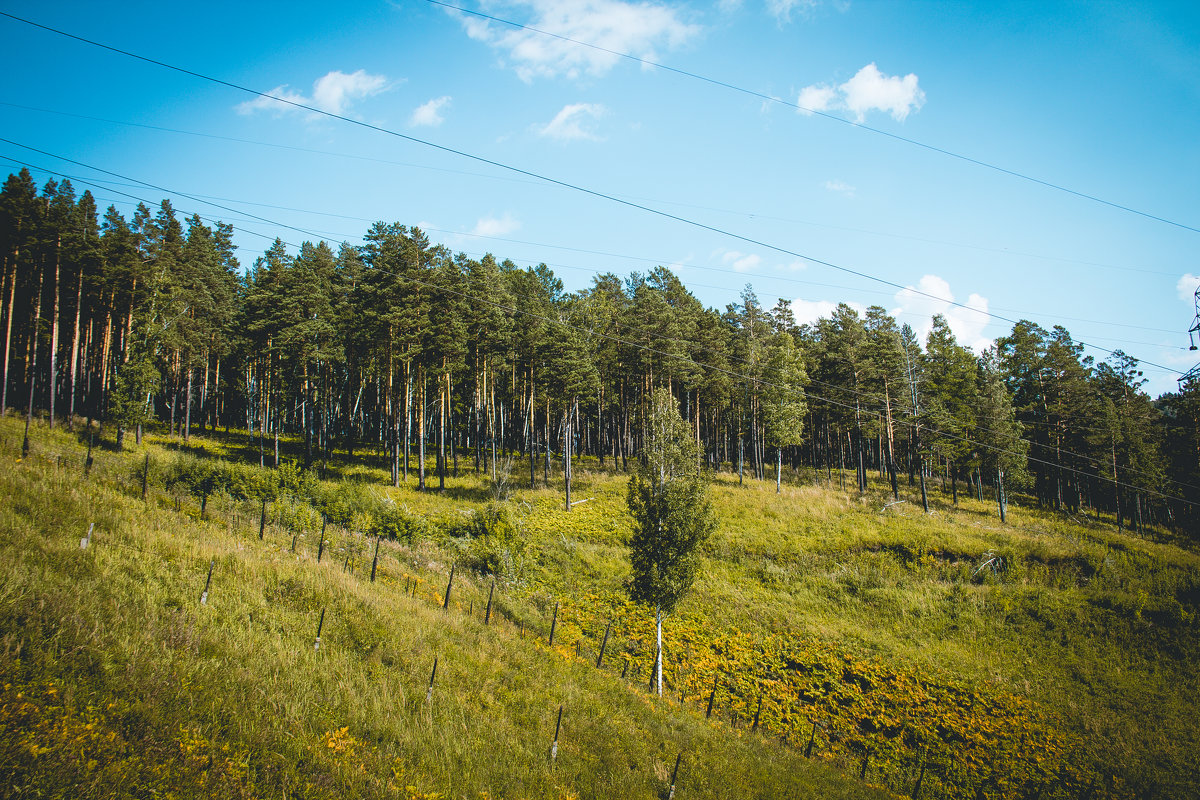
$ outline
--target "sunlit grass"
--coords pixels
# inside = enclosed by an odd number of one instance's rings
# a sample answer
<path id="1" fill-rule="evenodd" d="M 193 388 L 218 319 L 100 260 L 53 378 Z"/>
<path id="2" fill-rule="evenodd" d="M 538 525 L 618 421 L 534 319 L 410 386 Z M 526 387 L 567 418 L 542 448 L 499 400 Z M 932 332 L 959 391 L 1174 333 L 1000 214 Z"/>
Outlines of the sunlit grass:
<path id="1" fill-rule="evenodd" d="M 577 467 L 572 510 L 565 510 L 559 464 L 545 486 L 540 460 L 530 489 L 528 462 L 512 462 L 505 535 L 468 538 L 469 522 L 495 506 L 487 471 L 476 477 L 469 453 L 439 493 L 434 459 L 427 460 L 427 492 L 416 492 L 416 474 L 392 488 L 385 458 L 367 452 L 330 459 L 326 475 L 427 522 L 414 539 L 384 544 L 376 584 L 368 580 L 374 545 L 357 522 L 328 526 L 321 565 L 316 564 L 321 515 L 304 497 L 273 500 L 259 543 L 260 501 L 214 495 L 202 523 L 196 498 L 161 483 L 177 450 L 258 465 L 257 444 L 238 434 L 177 440 L 152 432 L 138 452 L 97 448 L 91 476 L 83 479 L 84 438 L 38 429 L 32 458 L 18 465 L 19 426 L 0 420 L 0 457 L 12 464 L 3 477 L 4 584 L 0 591 L 6 716 L 63 750 L 84 729 L 115 733 L 95 768 L 66 755 L 30 755 L 28 742 L 1 750 L 3 768 L 26 780 L 99 778 L 102 763 L 116 765 L 147 787 L 218 779 L 243 787 L 289 787 L 315 795 L 649 796 L 663 790 L 664 772 L 681 749 L 698 768 L 679 782 L 694 796 L 857 793 L 862 748 L 871 748 L 869 779 L 907 794 L 926 756 L 939 762 L 923 783 L 922 796 L 975 796 L 976 791 L 1073 797 L 1095 784 L 1097 796 L 1187 796 L 1195 786 L 1187 761 L 1200 742 L 1187 710 L 1200 698 L 1196 675 L 1200 557 L 1175 545 L 1142 540 L 1098 522 L 1013 504 L 1003 525 L 992 502 L 930 488 L 931 515 L 922 511 L 919 490 L 901 481 L 901 503 L 876 479 L 863 496 L 809 470 L 785 476 L 784 488 L 719 472 L 711 489 L 721 526 L 706 544 L 700 578 L 666 628 L 668 703 L 645 696 L 652 626 L 649 612 L 626 602 L 628 520 L 623 474 L 586 461 Z M 547 731 L 560 702 L 571 711 L 558 765 L 549 768 Z M 480 624 L 492 578 L 471 568 L 499 565 L 493 626 Z M 822 720 L 815 761 L 832 761 L 841 778 L 802 757 L 813 722 Z M 433 656 L 440 658 L 434 706 L 423 704 Z M 153 465 L 147 503 L 140 501 L 140 469 L 147 452 Z M 216 562 L 209 606 L 197 606 L 209 562 Z M 451 564 L 457 564 L 450 613 L 440 609 Z M 603 671 L 592 666 L 608 623 L 613 622 Z M 321 608 L 328 614 L 320 652 L 312 649 Z M 96 521 L 94 547 L 80 552 L 78 539 Z M 554 650 L 544 646 L 556 605 L 559 609 Z M 284 441 L 284 461 L 302 459 L 298 442 Z M 705 702 L 716 685 L 714 720 L 704 721 Z M 137 728 L 155 746 L 137 756 Z M 763 697 L 759 731 L 747 731 Z"/>

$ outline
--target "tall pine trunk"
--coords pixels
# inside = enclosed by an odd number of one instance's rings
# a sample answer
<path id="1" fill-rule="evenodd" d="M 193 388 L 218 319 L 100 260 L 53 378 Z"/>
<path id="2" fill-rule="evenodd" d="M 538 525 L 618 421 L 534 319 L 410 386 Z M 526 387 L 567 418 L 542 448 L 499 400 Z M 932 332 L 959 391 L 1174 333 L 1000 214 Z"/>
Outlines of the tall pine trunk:
<path id="1" fill-rule="evenodd" d="M 426 382 L 423 370 L 419 369 L 419 394 L 420 400 L 418 410 L 419 414 L 418 419 L 418 491 L 424 491 L 426 487 L 425 476 L 425 444 L 426 432 L 425 428 L 427 403 L 426 394 Z"/>
<path id="2" fill-rule="evenodd" d="M 67 424 L 68 430 L 73 430 L 74 426 L 75 403 L 77 390 L 76 386 L 78 374 L 79 345 L 82 305 L 83 268 L 80 264 L 76 301 L 74 322 L 71 342 L 69 380 L 70 385 L 67 418 Z"/>
<path id="3" fill-rule="evenodd" d="M 44 270 L 39 273 L 38 287 L 35 303 L 35 308 L 30 336 L 31 342 L 28 378 L 29 389 L 25 429 L 22 450 L 22 457 L 26 457 L 29 453 L 30 445 L 29 433 L 31 426 L 35 394 L 37 359 L 37 341 L 40 319 L 42 294 L 44 274 Z"/>
<path id="4" fill-rule="evenodd" d="M 657 603 L 655 609 L 656 633 L 655 678 L 657 685 L 657 693 L 661 698 L 663 689 L 663 681 L 662 677 L 663 663 L 662 632 L 662 615 L 660 606 Z"/>
<path id="5" fill-rule="evenodd" d="M 12 325 L 15 308 L 15 296 L 16 286 L 19 269 L 19 246 L 14 251 L 12 262 L 12 275 L 9 285 L 5 330 L 3 376 L 3 384 L 0 388 L 0 415 L 6 413 L 7 407 L 7 392 L 9 381 L 9 368 L 10 364 Z M 8 278 L 7 264 L 4 278 Z"/>
<path id="6" fill-rule="evenodd" d="M 61 247 L 61 234 L 56 239 L 53 298 L 51 317 L 51 337 L 49 353 L 48 403 L 49 417 L 48 423 L 50 428 L 54 428 L 55 416 L 55 404 L 57 384 L 57 356 L 59 327 L 60 299 Z"/>

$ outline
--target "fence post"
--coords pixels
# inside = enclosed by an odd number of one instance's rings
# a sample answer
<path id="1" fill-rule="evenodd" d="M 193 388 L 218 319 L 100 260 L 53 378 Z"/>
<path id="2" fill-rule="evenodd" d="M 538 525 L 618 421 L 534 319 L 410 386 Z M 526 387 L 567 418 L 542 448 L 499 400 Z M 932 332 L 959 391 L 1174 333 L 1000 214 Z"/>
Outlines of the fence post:
<path id="1" fill-rule="evenodd" d="M 318 555 L 317 563 L 319 564 L 322 558 L 325 541 L 325 535 L 328 517 L 324 514 L 322 514 L 322 526 L 320 536 Z"/>
<path id="2" fill-rule="evenodd" d="M 438 662 L 438 658 L 436 655 L 435 658 L 427 690 L 426 701 L 427 704 L 431 702 L 432 696 L 432 691 L 436 675 Z"/>
<path id="3" fill-rule="evenodd" d="M 200 597 L 200 605 L 206 605 L 208 595 L 215 563 L 215 559 L 210 561 L 210 566 L 208 572 L 204 589 Z"/>
<path id="4" fill-rule="evenodd" d="M 264 496 L 261 503 L 259 539 L 260 541 L 264 539 L 267 500 Z"/>
<path id="5" fill-rule="evenodd" d="M 489 624 L 492 607 L 493 597 L 495 586 L 495 580 L 494 577 L 489 592 L 489 596 L 485 613 L 484 622 L 485 626 Z"/>
<path id="6" fill-rule="evenodd" d="M 677 755 L 677 759 L 672 773 L 668 796 L 668 800 L 674 800 L 676 781 L 682 755 L 681 752 Z"/>
<path id="7" fill-rule="evenodd" d="M 557 601 L 552 619 L 552 623 L 549 635 L 548 643 L 548 647 L 552 647 L 554 639 L 556 628 L 557 617 L 559 609 L 559 604 Z"/>
<path id="8" fill-rule="evenodd" d="M 448 609 L 449 600 L 450 600 L 455 569 L 455 565 L 453 563 L 451 569 L 445 595 L 443 606 L 444 610 Z"/>
<path id="9" fill-rule="evenodd" d="M 370 579 L 371 583 L 375 582 L 381 536 L 377 535 L 376 547 L 374 553 L 372 564 Z"/>
<path id="10" fill-rule="evenodd" d="M 717 687 L 717 681 L 714 681 L 714 685 L 707 704 L 706 719 L 710 718 L 713 709 Z"/>
<path id="11" fill-rule="evenodd" d="M 323 606 L 321 613 L 314 646 L 314 651 L 319 650 L 321 642 L 321 634 L 323 627 L 323 623 L 325 618 L 326 608 Z"/>
<path id="12" fill-rule="evenodd" d="M 142 478 L 141 491 L 141 496 L 143 501 L 147 500 L 148 478 L 149 463 L 150 457 L 148 452 L 145 456 Z"/>
<path id="13" fill-rule="evenodd" d="M 610 620 L 607 625 L 603 639 L 596 662 L 596 667 L 600 669 L 611 630 L 612 621 Z"/>
<path id="14" fill-rule="evenodd" d="M 813 748 L 815 740 L 815 735 L 818 725 L 818 721 L 814 720 L 809 742 L 806 747 L 804 754 L 806 758 L 810 758 Z"/>
<path id="15" fill-rule="evenodd" d="M 559 707 L 556 728 L 550 752 L 550 759 L 552 767 L 556 761 L 558 746 L 558 740 L 561 727 L 561 723 L 563 711 L 563 705 Z"/>
<path id="16" fill-rule="evenodd" d="M 85 549 L 89 546 L 92 533 L 95 524 L 94 522 L 90 524 L 85 537 L 81 538 L 80 545 L 80 549 Z"/>

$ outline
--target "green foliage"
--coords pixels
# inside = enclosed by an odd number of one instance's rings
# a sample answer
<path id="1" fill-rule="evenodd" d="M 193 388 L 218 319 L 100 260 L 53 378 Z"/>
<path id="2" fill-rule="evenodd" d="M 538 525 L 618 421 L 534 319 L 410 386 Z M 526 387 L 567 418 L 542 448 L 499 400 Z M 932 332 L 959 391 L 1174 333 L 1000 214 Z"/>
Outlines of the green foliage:
<path id="1" fill-rule="evenodd" d="M 698 455 L 686 424 L 679 415 L 677 405 L 668 391 L 658 389 L 649 401 L 648 438 L 644 460 L 628 483 L 627 504 L 636 524 L 629 545 L 633 574 L 630 585 L 631 599 L 653 605 L 668 614 L 692 586 L 699 564 L 699 548 L 715 527 L 716 521 L 707 497 L 706 481 L 698 466 Z"/>

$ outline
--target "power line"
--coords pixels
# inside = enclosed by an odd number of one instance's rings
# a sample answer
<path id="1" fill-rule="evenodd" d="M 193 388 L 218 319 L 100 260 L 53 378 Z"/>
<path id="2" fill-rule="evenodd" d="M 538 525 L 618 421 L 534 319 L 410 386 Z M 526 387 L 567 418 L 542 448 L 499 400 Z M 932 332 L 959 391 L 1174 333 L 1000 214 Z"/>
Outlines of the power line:
<path id="1" fill-rule="evenodd" d="M 669 264 L 683 268 L 711 272 L 728 275 L 737 272 L 722 267 L 641 256 L 522 240 L 463 231 L 443 229 L 425 226 L 422 230 L 453 236 L 458 236 L 555 250 L 559 250 L 590 255 L 602 256 L 657 265 Z M 359 222 L 370 224 L 376 221 L 368 218 L 300 208 L 194 193 L 182 196 L 202 201 L 215 200 L 239 205 L 271 209 Z M 812 281 L 780 275 L 758 274 L 761 280 L 843 290 L 853 292 L 870 292 L 863 289 L 842 285 Z M 1095 319 L 1058 315 L 1058 319 L 1077 322 L 1165 333 L 1175 333 L 1174 329 L 1164 329 Z M 215 138 L 270 147 L 281 147 L 288 149 L 352 158 L 364 158 L 352 155 L 285 146 L 228 137 L 214 136 Z M 1119 337 L 1090 337 L 1098 340 L 1121 342 L 1163 349 L 1182 350 L 1188 349 L 1181 346 L 1165 345 L 1159 342 L 1148 342 Z M 578 270 L 597 275 L 604 273 L 605 269 L 574 265 L 549 263 L 550 266 L 562 269 Z M 199 136 L 210 136 L 210 134 L 203 134 L 132 123 L 121 123 L 110 120 L 101 120 L 115 124 L 126 124 L 154 129 Z M 340 239 L 362 239 L 360 234 L 345 234 L 329 231 L 316 231 L 323 237 L 327 236 Z M 419 167 L 413 164 L 375 159 L 365 159 L 393 165 Z M 242 228 L 237 229 L 262 238 L 272 239 L 275 237 Z M 1023 312 L 1019 309 L 994 307 L 999 310 L 1038 316 L 1035 312 Z M 724 291 L 728 287 L 691 283 L 690 285 L 720 290 Z M 69 116 L 78 116 L 88 119 L 99 119 L 80 115 L 49 111 L 45 113 L 59 113 Z M 908 315 L 924 318 L 925 315 L 917 312 L 900 312 Z M 245 213 L 219 205 L 220 208 L 239 214 Z M 1115 269 L 1129 269 L 1141 272 L 1147 271 L 1108 265 Z M 84 178 L 57 173 L 83 182 Z M 93 182 L 88 185 L 100 187 L 103 182 Z M 1049 257 L 1024 254 L 1033 257 L 1060 260 Z M 459 174 L 478 174 L 450 171 Z M 889 297 L 890 293 L 876 292 Z M 125 179 L 137 183 L 136 179 Z M 858 231 L 872 233 L 871 231 Z"/>
<path id="2" fill-rule="evenodd" d="M 998 254 L 1010 257 L 1014 256 L 1072 265 L 1145 274 L 1174 277 L 1174 272 L 1090 261 L 974 244 L 935 239 L 892 232 L 821 223 L 811 220 L 777 216 L 763 213 L 626 195 L 625 198 L 754 219 L 762 219 L 825 229 Z M 290 151 L 383 164 L 393 166 L 531 185 L 539 185 L 537 181 L 519 179 L 490 174 L 445 168 L 334 151 L 324 150 L 126 121 L 4 102 L 0 102 L 0 106 L 147 130 Z M 261 204 L 265 206 L 350 219 L 360 219 L 324 212 L 316 212 Z M 1105 324 L 1127 327 L 1142 327 L 1106 321 Z M 1147 329 L 1175 333 L 1174 329 Z M 462 235 L 477 235 L 450 231 L 440 231 Z M 517 241 L 496 238 L 500 241 Z M 548 247 L 555 246 L 525 243 Z M 657 263 L 668 263 L 669 259 Z"/>
<path id="3" fill-rule="evenodd" d="M 636 56 L 494 16 L 453 5 L 439 0 L 425 0 L 430 4 L 581 46 L 631 61 L 640 65 L 652 67 L 769 102 L 777 104 L 863 130 L 1048 188 L 1189 231 L 1200 233 L 1200 228 L 1148 213 L 1011 169 L 858 122 L 846 119 L 820 110 L 808 108 L 775 96 L 749 89 L 724 81 Z"/>
<path id="4" fill-rule="evenodd" d="M 1016 324 L 1017 320 L 985 312 L 961 302 L 941 297 L 876 276 L 864 271 L 844 266 L 720 228 L 606 193 L 433 142 L 322 109 L 290 99 L 282 98 L 192 70 L 141 55 L 0 11 L 0 15 L 31 26 L 137 60 L 229 88 L 397 138 L 460 157 L 643 212 L 800 259 L 969 311 Z M 1162 369 L 1173 374 L 1182 374 L 1179 370 L 1143 359 L 1142 363 Z M 1113 350 L 1078 340 L 1081 344 L 1112 355 Z M 297 231 L 293 226 L 281 225 Z"/>

